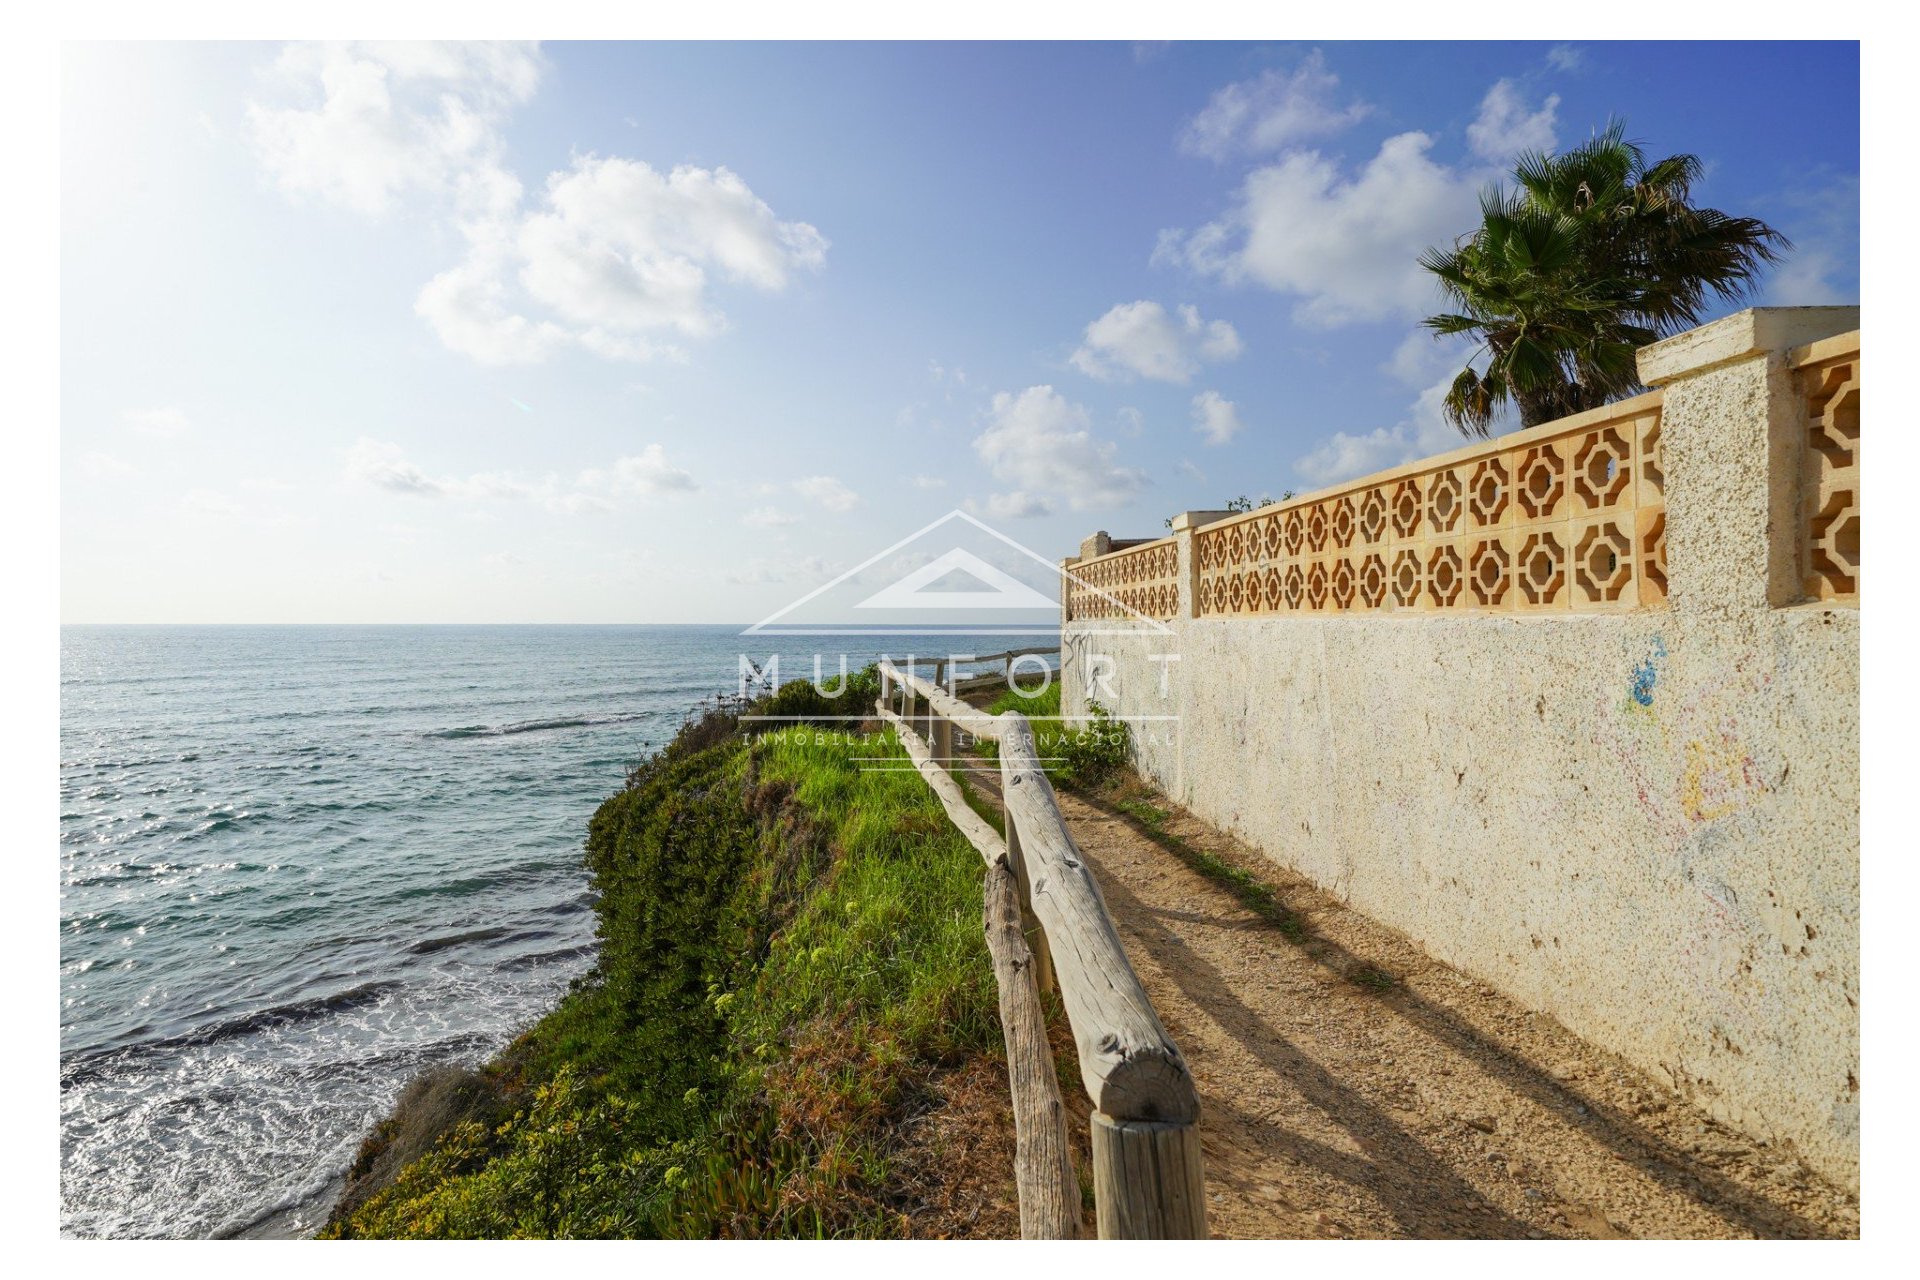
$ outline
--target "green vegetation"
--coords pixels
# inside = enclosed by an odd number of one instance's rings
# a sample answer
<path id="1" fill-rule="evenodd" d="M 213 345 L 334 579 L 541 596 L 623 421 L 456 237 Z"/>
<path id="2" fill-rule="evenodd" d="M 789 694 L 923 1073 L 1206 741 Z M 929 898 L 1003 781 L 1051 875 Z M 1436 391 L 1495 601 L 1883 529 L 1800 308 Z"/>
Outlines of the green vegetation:
<path id="1" fill-rule="evenodd" d="M 1617 120 L 1587 142 L 1557 155 L 1526 152 L 1516 162 L 1514 189 L 1491 188 L 1481 197 L 1482 225 L 1449 249 L 1430 249 L 1421 259 L 1457 310 L 1424 321 L 1436 335 L 1471 335 L 1481 344 L 1452 385 L 1444 407 L 1449 420 L 1465 434 L 1486 435 L 1505 405 L 1516 405 L 1525 427 L 1596 407 L 1641 389 L 1634 364 L 1637 348 L 1698 324 L 1710 303 L 1738 301 L 1752 289 L 1763 266 L 1777 261 L 1790 246 L 1785 237 L 1760 220 L 1693 206 L 1690 192 L 1705 170 L 1700 158 L 1682 154 L 1650 163 Z"/>
<path id="2" fill-rule="evenodd" d="M 1376 968 L 1370 967 L 1361 967 L 1351 972 L 1349 976 L 1352 981 L 1359 985 L 1375 991 L 1389 990 L 1397 984 L 1394 976 Z"/>
<path id="3" fill-rule="evenodd" d="M 1223 509 L 1233 513 L 1245 513 L 1280 502 L 1289 501 L 1296 496 L 1296 491 L 1290 488 L 1282 490 L 1277 499 L 1267 494 L 1262 494 L 1257 500 L 1244 494 L 1228 499 L 1225 503 Z M 1173 517 L 1169 516 L 1163 520 L 1164 527 L 1172 528 Z"/>
<path id="4" fill-rule="evenodd" d="M 1081 721 L 1062 717 L 1060 709 L 1060 685 L 1057 679 L 1033 697 L 1014 688 L 1002 693 L 986 707 L 989 713 L 997 715 L 1013 709 L 1028 717 L 1034 730 L 1035 750 L 1048 776 L 1060 784 L 1095 788 L 1113 779 L 1130 763 L 1130 726 L 1112 717 L 1097 701 L 1089 704 L 1089 715 Z M 978 748 L 989 757 L 997 757 L 997 744 L 983 740 Z"/>
<path id="5" fill-rule="evenodd" d="M 873 705 L 871 671 L 834 699 L 793 683 L 746 709 L 750 714 L 819 717 L 816 725 L 739 723 L 739 708 L 710 709 L 593 815 L 586 849 L 599 911 L 600 960 L 561 1005 L 484 1071 L 485 1095 L 394 1177 L 328 1227 L 338 1237 L 881 1236 L 900 1233 L 907 1204 L 894 1181 L 900 1117 L 926 1105 L 926 1078 L 937 1068 L 999 1051 L 992 975 L 982 936 L 979 857 L 948 822 L 927 785 L 911 771 L 862 770 L 858 756 L 903 755 L 891 738 L 832 727 L 832 717 Z M 382 1138 L 376 1134 L 361 1164 L 376 1163 Z"/>
<path id="6" fill-rule="evenodd" d="M 1058 719 L 1060 715 L 1061 691 L 1060 681 L 1056 678 L 1050 680 L 1043 690 L 1030 694 L 1016 686 L 998 695 L 985 709 L 991 714 L 998 715 L 1010 710 L 1017 711 L 1033 719 Z"/>

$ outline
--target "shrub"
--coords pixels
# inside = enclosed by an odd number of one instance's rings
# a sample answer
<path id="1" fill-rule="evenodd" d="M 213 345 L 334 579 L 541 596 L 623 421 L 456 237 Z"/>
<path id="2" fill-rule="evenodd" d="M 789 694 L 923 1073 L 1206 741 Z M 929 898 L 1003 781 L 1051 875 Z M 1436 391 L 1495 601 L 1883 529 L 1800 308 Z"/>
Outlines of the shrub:
<path id="1" fill-rule="evenodd" d="M 1131 757 L 1130 726 L 1116 719 L 1099 702 L 1090 702 L 1086 718 L 1076 721 L 1060 715 L 1060 683 L 1056 680 L 1035 697 L 1014 690 L 1003 692 L 987 708 L 994 715 L 1013 709 L 1027 716 L 1034 730 L 1036 750 L 1049 777 L 1064 785 L 1086 787 L 1103 785 L 1129 764 Z M 995 744 L 983 740 L 981 750 L 989 756 L 998 756 Z"/>
<path id="2" fill-rule="evenodd" d="M 1091 787 L 1103 784 L 1128 765 L 1130 758 L 1130 730 L 1126 722 L 1114 719 L 1101 703 L 1090 702 L 1086 719 L 1078 722 L 1064 720 L 1056 721 L 1055 736 L 1052 746 L 1042 745 L 1040 754 L 1058 757 L 1060 774 L 1069 785 Z"/>
<path id="3" fill-rule="evenodd" d="M 780 727 L 778 721 L 802 721 L 840 727 L 859 723 L 872 715 L 879 693 L 878 665 L 870 665 L 861 671 L 849 673 L 831 695 L 822 693 L 809 679 L 790 680 L 776 691 L 754 702 L 747 710 L 748 717 L 770 717 L 777 722 L 755 725 L 756 730 L 765 732 Z"/>

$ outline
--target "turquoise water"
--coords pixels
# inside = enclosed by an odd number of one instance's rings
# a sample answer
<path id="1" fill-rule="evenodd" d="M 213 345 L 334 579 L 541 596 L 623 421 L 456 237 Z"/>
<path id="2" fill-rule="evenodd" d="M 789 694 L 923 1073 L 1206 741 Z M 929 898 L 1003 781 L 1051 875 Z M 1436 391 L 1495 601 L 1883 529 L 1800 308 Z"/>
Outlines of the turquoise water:
<path id="1" fill-rule="evenodd" d="M 772 645 L 725 627 L 77 627 L 63 629 L 61 723 L 61 1091 L 63 1231 L 84 1236 L 191 1236 L 299 1232 L 316 1226 L 361 1138 L 411 1076 L 430 1064 L 480 1061 L 541 1014 L 591 962 L 594 918 L 580 854 L 588 817 L 633 764 L 667 740 L 700 698 L 736 688 L 741 652 L 763 662 Z M 783 677 L 811 674 L 815 641 L 784 639 Z M 970 643 L 902 635 L 884 642 L 891 653 L 943 653 Z M 829 679 L 838 671 L 839 642 L 823 641 Z M 971 641 L 983 649 L 1034 641 Z M 877 651 L 848 648 L 854 666 Z"/>

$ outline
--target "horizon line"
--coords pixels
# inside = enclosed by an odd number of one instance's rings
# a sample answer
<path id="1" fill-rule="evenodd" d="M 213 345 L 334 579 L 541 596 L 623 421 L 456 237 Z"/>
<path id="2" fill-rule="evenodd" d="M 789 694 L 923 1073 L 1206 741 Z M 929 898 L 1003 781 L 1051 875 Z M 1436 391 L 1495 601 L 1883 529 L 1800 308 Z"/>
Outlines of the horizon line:
<path id="1" fill-rule="evenodd" d="M 469 627 L 484 626 L 705 626 L 731 627 L 749 625 L 733 621 L 430 621 L 404 620 L 356 621 L 150 621 L 143 620 L 107 621 L 90 620 L 76 621 L 62 619 L 58 624 L 62 628 L 72 627 L 273 626 L 423 626 Z M 944 631 L 939 627 L 883 626 L 866 623 L 866 630 L 845 629 L 841 630 L 818 629 L 804 634 L 861 636 L 883 634 L 921 635 L 974 634 L 979 632 Z M 1032 627 L 1009 627 L 998 630 L 995 634 L 1050 634 L 1060 631 L 1060 626 L 1037 625 Z M 784 633 L 768 631 L 754 634 L 779 635 Z"/>

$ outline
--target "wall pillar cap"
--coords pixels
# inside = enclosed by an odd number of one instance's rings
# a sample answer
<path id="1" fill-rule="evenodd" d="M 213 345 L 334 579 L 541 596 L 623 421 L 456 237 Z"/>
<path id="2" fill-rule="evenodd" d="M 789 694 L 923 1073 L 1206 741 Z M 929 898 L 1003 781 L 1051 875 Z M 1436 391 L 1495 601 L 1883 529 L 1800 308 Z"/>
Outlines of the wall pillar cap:
<path id="1" fill-rule="evenodd" d="M 1238 513 L 1222 509 L 1184 511 L 1173 516 L 1170 528 L 1176 532 L 1196 528 L 1224 520 Z"/>
<path id="2" fill-rule="evenodd" d="M 1860 327 L 1858 306 L 1754 307 L 1639 349 L 1636 363 L 1640 380 L 1651 387 L 1753 356 L 1782 351 Z"/>

